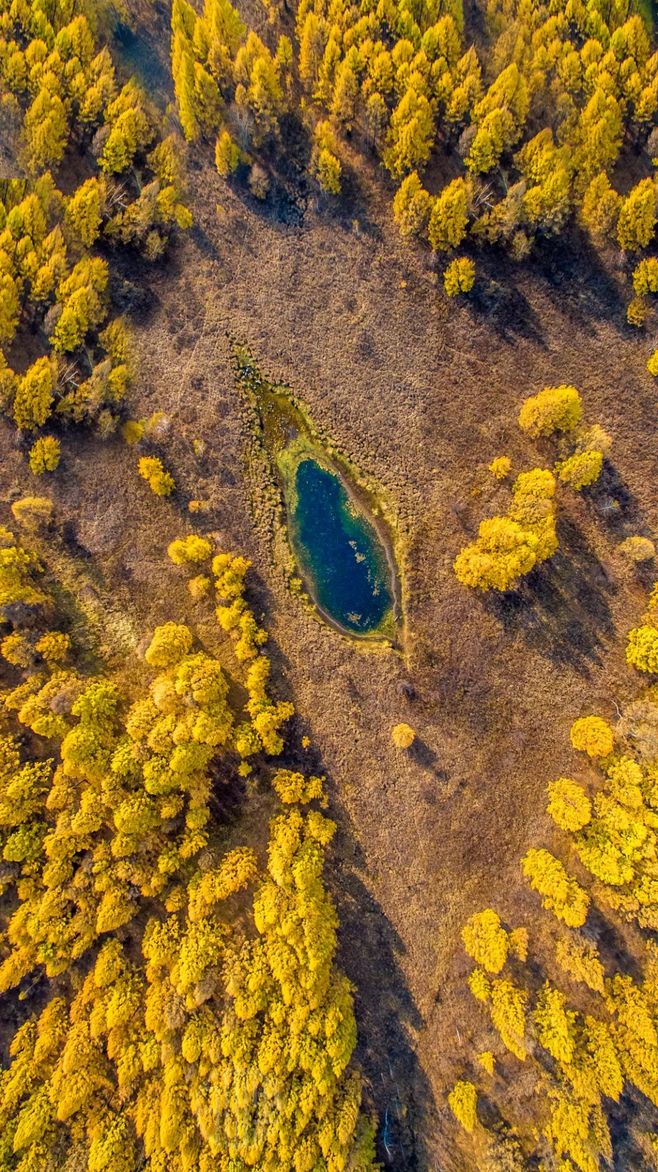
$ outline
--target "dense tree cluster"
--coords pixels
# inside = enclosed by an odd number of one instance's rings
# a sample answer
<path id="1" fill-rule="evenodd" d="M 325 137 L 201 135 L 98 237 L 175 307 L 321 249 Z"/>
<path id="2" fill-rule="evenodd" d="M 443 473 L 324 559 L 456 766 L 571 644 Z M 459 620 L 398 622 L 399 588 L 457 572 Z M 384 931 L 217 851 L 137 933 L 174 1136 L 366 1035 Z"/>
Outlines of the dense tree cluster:
<path id="1" fill-rule="evenodd" d="M 658 891 L 656 881 L 658 810 L 658 717 L 653 690 L 621 711 L 616 730 L 598 716 L 577 719 L 571 730 L 572 745 L 596 763 L 598 778 L 590 767 L 581 782 L 564 776 L 548 784 L 548 812 L 591 879 L 586 891 L 559 858 L 543 847 L 529 850 L 522 861 L 523 876 L 556 919 L 544 931 L 533 931 L 534 954 L 526 967 L 528 935 L 508 928 L 492 908 L 474 913 L 461 932 L 465 950 L 475 963 L 468 980 L 471 993 L 488 1008 L 491 1024 L 503 1047 L 525 1066 L 523 1105 L 503 1100 L 505 1080 L 495 1086 L 503 1126 L 490 1131 L 478 1109 L 482 1072 L 494 1074 L 495 1054 L 489 1049 L 486 1064 L 478 1059 L 450 1091 L 449 1104 L 456 1119 L 469 1136 L 482 1167 L 527 1167 L 538 1157 L 547 1165 L 592 1172 L 616 1160 L 609 1105 L 623 1102 L 623 1128 L 652 1152 L 652 1133 L 643 1133 L 642 1097 L 658 1107 L 658 950 L 651 934 L 658 928 Z M 607 919 L 629 921 L 644 932 L 641 958 L 613 951 L 589 914 L 593 904 L 606 911 Z M 518 1148 L 518 1163 L 499 1165 L 500 1137 L 511 1131 Z M 490 1080 L 482 1088 L 490 1096 Z"/>
<path id="2" fill-rule="evenodd" d="M 625 146 L 645 156 L 648 171 L 657 148 L 652 136 L 658 104 L 658 62 L 648 22 L 625 0 L 608 5 L 595 0 L 556 5 L 544 0 L 494 0 L 465 12 L 461 0 L 422 0 L 418 4 L 301 0 L 296 12 L 294 45 L 281 36 L 272 51 L 244 25 L 228 0 L 207 0 L 199 18 L 185 0 L 176 0 L 173 11 L 172 61 L 181 122 L 188 138 L 218 132 L 218 168 L 223 175 L 235 169 L 250 139 L 257 142 L 276 131 L 279 119 L 298 89 L 289 85 L 291 75 L 304 91 L 297 110 L 327 145 L 313 151 L 311 168 L 327 191 L 338 192 L 340 185 L 340 136 L 357 136 L 364 149 L 374 150 L 398 186 L 392 211 L 403 235 L 425 237 L 433 251 L 448 255 L 468 240 L 475 246 L 504 245 L 517 260 L 526 256 L 537 239 L 558 234 L 577 220 L 597 244 L 615 242 L 635 266 L 629 320 L 641 324 L 658 285 L 655 258 L 642 255 L 652 246 L 658 214 L 654 177 L 639 178 L 633 185 L 620 184 L 616 169 Z M 422 176 L 432 162 L 445 159 L 449 179 L 438 192 L 424 187 Z M 453 294 L 472 276 L 452 269 L 445 288 Z"/>
<path id="3" fill-rule="evenodd" d="M 504 591 L 514 588 L 535 567 L 552 556 L 558 548 L 555 518 L 556 478 L 577 491 L 595 482 L 601 474 L 605 454 L 609 449 L 611 440 L 598 425 L 587 428 L 581 423 L 583 411 L 581 394 L 572 386 L 547 387 L 523 401 L 518 418 L 519 427 L 534 440 L 545 440 L 558 435 L 558 458 L 552 470 L 537 468 L 518 476 L 512 487 L 513 499 L 507 514 L 486 519 L 480 523 L 477 539 L 461 551 L 453 564 L 459 582 L 474 588 Z M 498 457 L 488 467 L 497 479 L 506 479 L 511 469 L 509 457 Z"/>
<path id="4" fill-rule="evenodd" d="M 276 730 L 292 709 L 274 705 L 265 688 L 269 666 L 261 649 L 265 636 L 254 620 L 250 648 L 233 679 L 215 654 L 201 648 L 189 626 L 171 621 L 157 628 L 144 654 L 147 676 L 141 693 L 128 695 L 120 678 L 87 674 L 76 666 L 76 647 L 57 625 L 57 610 L 36 554 L 4 528 L 0 533 L 0 665 L 7 685 L 0 693 L 0 839 L 4 917 L 0 946 L 0 990 L 9 999 L 18 991 L 27 1002 L 10 1047 L 11 1063 L 0 1076 L 0 1166 L 10 1171 L 80 1167 L 92 1172 L 130 1172 L 137 1168 L 182 1172 L 227 1172 L 239 1168 L 370 1172 L 374 1168 L 372 1127 L 361 1108 L 362 1080 L 349 1064 L 356 1038 L 351 986 L 334 964 L 337 916 L 323 881 L 324 856 L 336 827 L 326 816 L 322 779 L 279 769 L 270 780 L 281 807 L 271 823 L 265 866 L 249 845 L 228 846 L 214 807 L 213 787 L 229 783 L 241 756 L 278 753 L 283 743 Z M 231 607 L 242 621 L 241 640 L 246 640 L 244 585 L 248 562 L 218 554 L 213 563 L 222 614 Z M 201 558 L 210 558 L 210 543 L 194 535 L 173 545 Z M 33 988 L 40 989 L 35 1011 L 29 1010 Z"/>
<path id="5" fill-rule="evenodd" d="M 243 162 L 249 162 L 249 148 L 258 148 L 278 135 L 280 119 L 287 110 L 292 49 L 289 38 L 280 36 L 273 54 L 253 30 L 248 32 L 240 16 L 229 0 L 205 0 L 200 14 L 185 0 L 174 0 L 172 7 L 172 73 L 181 126 L 187 141 L 197 141 L 202 135 L 215 137 L 215 160 L 219 174 L 226 178 Z M 328 173 L 331 160 L 319 158 L 315 166 Z M 319 155 L 328 154 L 323 147 Z"/>
<path id="6" fill-rule="evenodd" d="M 509 512 L 504 516 L 496 516 L 481 522 L 476 541 L 462 550 L 455 561 L 454 567 L 456 576 L 463 584 L 485 590 L 494 589 L 503 591 L 511 589 L 536 566 L 552 556 L 558 548 L 554 511 L 555 478 L 549 470 L 534 469 L 518 476 L 513 486 L 513 497 Z"/>
<path id="7" fill-rule="evenodd" d="M 426 234 L 432 249 L 448 253 L 469 237 L 478 243 L 502 243 L 517 257 L 524 257 L 538 236 L 557 234 L 577 215 L 595 239 L 615 237 L 623 250 L 633 257 L 651 245 L 656 223 L 656 189 L 653 179 L 642 179 L 623 196 L 610 183 L 624 142 L 650 153 L 649 136 L 658 106 L 658 59 L 642 18 L 626 3 L 605 6 L 592 0 L 571 5 L 491 0 L 476 31 L 474 10 L 465 16 L 459 0 L 425 1 L 413 8 L 395 3 L 385 6 L 302 0 L 297 12 L 298 74 L 313 103 L 329 112 L 337 128 L 359 126 L 399 185 L 394 212 L 404 234 Z M 458 153 L 464 170 L 435 195 L 423 189 L 421 175 L 433 157 Z M 638 276 L 635 295 L 643 304 L 652 286 Z"/>
<path id="8" fill-rule="evenodd" d="M 90 424 L 103 438 L 115 430 L 135 370 L 124 320 L 114 314 L 110 296 L 111 261 L 92 252 L 96 245 L 131 245 L 152 260 L 162 256 L 172 232 L 191 226 L 191 215 L 182 201 L 181 171 L 175 137 L 162 137 L 147 97 L 133 80 L 121 86 L 107 46 L 100 47 L 94 23 L 100 6 L 79 0 L 31 5 L 0 0 L 0 71 L 3 117 L 13 111 L 17 149 L 29 178 L 0 180 L 0 346 L 0 406 L 22 432 L 33 433 L 54 422 Z M 29 463 L 36 473 L 55 469 L 55 437 L 44 437 L 35 443 Z M 25 329 L 36 335 L 42 353 L 18 376 L 13 369 Z M 76 186 L 69 177 L 73 150 L 85 157 L 86 178 Z M 65 195 L 56 182 L 60 173 L 70 194 Z"/>

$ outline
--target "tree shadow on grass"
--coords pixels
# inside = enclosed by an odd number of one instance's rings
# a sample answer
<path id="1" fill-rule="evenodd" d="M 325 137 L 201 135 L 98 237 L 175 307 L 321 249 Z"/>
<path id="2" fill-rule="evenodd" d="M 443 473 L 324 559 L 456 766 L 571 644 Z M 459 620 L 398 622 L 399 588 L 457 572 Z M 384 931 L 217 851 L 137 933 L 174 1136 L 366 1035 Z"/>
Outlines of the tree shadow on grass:
<path id="1" fill-rule="evenodd" d="M 370 1103 L 378 1117 L 377 1154 L 384 1167 L 399 1172 L 426 1172 L 434 1165 L 426 1141 L 436 1109 L 429 1081 L 419 1063 L 409 1029 L 421 1029 L 423 1021 L 410 992 L 399 962 L 405 945 L 361 877 L 364 859 L 350 828 L 346 810 L 333 808 L 332 814 L 338 824 L 336 845 L 339 862 L 330 877 L 340 919 L 340 962 L 355 987 L 355 1006 L 358 1034 L 355 1056 L 366 1078 Z"/>
<path id="2" fill-rule="evenodd" d="M 420 1029 L 423 1023 L 400 965 L 404 944 L 362 877 L 367 864 L 336 784 L 329 776 L 330 813 L 338 828 L 325 878 L 335 901 L 340 921 L 338 961 L 355 987 L 355 1008 L 358 1036 L 355 1058 L 366 1078 L 366 1107 L 377 1114 L 377 1154 L 383 1166 L 396 1172 L 426 1172 L 434 1166 L 432 1154 L 426 1147 L 427 1124 L 436 1112 L 430 1085 L 419 1064 L 410 1030 Z M 275 766 L 326 776 L 327 771 L 315 742 L 305 749 L 301 738 L 313 731 L 302 711 L 288 721 L 285 748 Z M 265 652 L 272 661 L 275 697 L 295 701 L 288 658 L 275 641 L 269 636 Z M 249 581 L 249 600 L 258 618 L 261 611 L 271 616 L 274 598 L 265 580 L 252 569 Z M 421 743 L 413 747 L 429 769 L 436 770 L 435 755 Z"/>
<path id="3" fill-rule="evenodd" d="M 607 1112 L 613 1146 L 613 1159 L 612 1166 L 615 1172 L 644 1172 L 652 1166 L 648 1149 L 641 1147 L 641 1134 L 654 1133 L 658 1130 L 658 1109 L 644 1096 L 627 1082 L 623 1093 L 618 1103 L 612 1101 Z M 632 1132 L 629 1128 L 630 1119 L 636 1125 Z M 640 1122 L 642 1131 L 636 1126 Z"/>
<path id="4" fill-rule="evenodd" d="M 626 303 L 620 285 L 602 264 L 599 253 L 593 247 L 587 234 L 575 227 L 556 237 L 542 239 L 541 246 L 533 251 L 528 261 L 529 271 L 554 293 L 554 298 L 563 314 L 574 324 L 591 327 L 592 321 L 605 320 L 617 328 L 618 332 L 632 334 L 633 327 L 628 326 L 625 315 Z"/>
<path id="5" fill-rule="evenodd" d="M 640 508 L 636 498 L 613 464 L 606 458 L 600 477 L 587 491 L 587 498 L 598 519 L 614 540 L 621 541 L 628 536 L 637 534 L 651 536 L 643 520 Z"/>
<path id="6" fill-rule="evenodd" d="M 504 283 L 491 279 L 481 279 L 469 297 L 468 303 L 474 316 L 486 318 L 489 324 L 503 340 L 510 341 L 517 337 L 524 338 L 538 345 L 544 345 L 544 337 L 540 319 L 523 293 L 511 283 Z"/>
<path id="7" fill-rule="evenodd" d="M 590 548 L 579 529 L 569 518 L 560 517 L 557 526 L 560 548 L 550 560 L 533 571 L 518 590 L 484 597 L 484 604 L 489 613 L 493 614 L 507 632 L 521 635 L 528 645 L 556 665 L 567 665 L 588 676 L 590 664 L 600 664 L 605 642 L 615 634 L 609 599 L 616 589 L 604 566 Z"/>

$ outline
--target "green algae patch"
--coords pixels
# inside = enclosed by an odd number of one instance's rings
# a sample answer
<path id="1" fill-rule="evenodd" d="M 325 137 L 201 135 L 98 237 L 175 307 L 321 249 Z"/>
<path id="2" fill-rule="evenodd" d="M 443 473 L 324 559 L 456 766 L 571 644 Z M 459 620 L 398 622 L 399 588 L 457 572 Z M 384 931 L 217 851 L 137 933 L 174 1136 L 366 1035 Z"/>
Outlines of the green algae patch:
<path id="1" fill-rule="evenodd" d="M 278 523 L 284 534 L 291 588 L 304 596 L 322 620 L 345 635 L 370 645 L 399 645 L 402 622 L 399 575 L 394 554 L 393 532 L 375 489 L 361 478 L 349 462 L 336 452 L 332 444 L 319 436 L 306 410 L 286 387 L 273 385 L 261 376 L 247 351 L 236 349 L 239 381 L 248 401 L 256 446 L 267 467 L 269 487 L 276 491 Z"/>

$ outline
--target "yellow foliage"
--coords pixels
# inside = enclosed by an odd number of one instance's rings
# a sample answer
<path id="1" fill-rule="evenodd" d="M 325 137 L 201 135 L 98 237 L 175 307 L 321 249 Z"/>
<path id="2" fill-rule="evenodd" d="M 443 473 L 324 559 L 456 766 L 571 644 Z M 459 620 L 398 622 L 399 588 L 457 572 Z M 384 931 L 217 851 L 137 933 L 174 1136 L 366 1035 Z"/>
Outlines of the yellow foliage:
<path id="1" fill-rule="evenodd" d="M 146 480 L 155 495 L 167 497 L 175 490 L 175 482 L 170 473 L 166 472 L 160 460 L 155 457 L 141 457 L 138 466 L 139 475 Z"/>
<path id="2" fill-rule="evenodd" d="M 453 259 L 444 272 L 444 288 L 447 295 L 451 297 L 470 292 L 475 284 L 475 266 L 473 260 L 463 257 Z"/>
<path id="3" fill-rule="evenodd" d="M 533 889 L 539 893 L 544 907 L 549 910 L 570 927 L 580 927 L 585 922 L 589 905 L 589 898 L 586 893 L 574 879 L 570 877 L 558 859 L 544 849 L 530 849 L 523 858 L 523 873 Z"/>
<path id="4" fill-rule="evenodd" d="M 629 562 L 636 564 L 640 564 L 652 560 L 656 554 L 656 549 L 653 541 L 646 537 L 635 535 L 627 538 L 619 544 L 618 549 Z"/>
<path id="5" fill-rule="evenodd" d="M 548 788 L 549 800 L 547 811 L 560 828 L 572 832 L 578 831 L 590 822 L 592 813 L 590 800 L 581 786 L 567 778 L 561 778 L 549 784 Z"/>
<path id="6" fill-rule="evenodd" d="M 595 482 L 601 474 L 603 466 L 603 456 L 602 452 L 594 450 L 577 452 L 568 458 L 556 464 L 556 470 L 561 480 L 577 491 Z"/>
<path id="7" fill-rule="evenodd" d="M 489 466 L 489 470 L 494 475 L 496 479 L 504 479 L 510 474 L 512 467 L 512 462 L 510 458 L 506 456 L 501 456 L 494 459 Z"/>
<path id="8" fill-rule="evenodd" d="M 573 1060 L 576 1044 L 576 1013 L 566 1008 L 566 999 L 563 993 L 546 981 L 540 992 L 533 1013 L 533 1019 L 539 1043 L 547 1050 L 556 1061 L 564 1065 L 569 1065 Z"/>
<path id="9" fill-rule="evenodd" d="M 466 1080 L 459 1080 L 448 1094 L 448 1102 L 454 1116 L 464 1129 L 469 1133 L 473 1131 L 477 1122 L 477 1092 L 474 1084 Z"/>
<path id="10" fill-rule="evenodd" d="M 396 748 L 403 749 L 409 749 L 414 742 L 416 737 L 415 731 L 407 723 L 401 723 L 394 725 L 391 731 L 391 739 Z"/>
<path id="11" fill-rule="evenodd" d="M 29 451 L 29 463 L 31 471 L 37 475 L 53 471 L 58 467 L 60 459 L 60 443 L 54 436 L 45 436 L 38 439 Z"/>
<path id="12" fill-rule="evenodd" d="M 189 628 L 181 624 L 170 622 L 157 628 L 145 654 L 146 662 L 153 667 L 170 667 L 177 663 L 191 651 L 193 641 L 193 637 Z"/>
<path id="13" fill-rule="evenodd" d="M 658 674 L 658 628 L 652 625 L 646 624 L 629 631 L 626 652 L 626 659 L 629 664 L 639 670 L 651 674 Z"/>
<path id="14" fill-rule="evenodd" d="M 582 416 L 582 402 L 580 394 L 575 387 L 563 385 L 555 387 L 547 387 L 524 401 L 518 417 L 519 426 L 533 438 L 550 435 L 557 431 L 572 431 L 580 421 Z"/>
<path id="15" fill-rule="evenodd" d="M 576 720 L 571 727 L 570 735 L 571 743 L 575 749 L 582 751 L 592 758 L 605 758 L 612 753 L 614 746 L 614 736 L 611 728 L 607 722 L 598 716 L 588 716 Z"/>
<path id="16" fill-rule="evenodd" d="M 490 973 L 499 973 L 507 960 L 510 944 L 508 934 L 501 924 L 499 916 L 490 908 L 473 914 L 464 926 L 461 934 L 465 949 L 469 956 Z"/>
<path id="17" fill-rule="evenodd" d="M 145 429 L 145 425 L 142 421 L 134 420 L 127 420 L 122 426 L 121 433 L 125 442 L 132 446 L 140 442 L 144 435 Z"/>
<path id="18" fill-rule="evenodd" d="M 525 1040 L 525 1033 L 527 1002 L 527 994 L 510 980 L 498 979 L 492 982 L 491 997 L 491 1019 L 504 1044 L 519 1060 L 524 1061 L 527 1055 Z"/>
<path id="19" fill-rule="evenodd" d="M 14 518 L 19 525 L 29 533 L 36 532 L 40 529 L 48 526 L 52 521 L 54 510 L 54 504 L 49 498 L 35 497 L 23 497 L 12 504 L 11 509 Z"/>
<path id="20" fill-rule="evenodd" d="M 172 562 L 177 565 L 184 565 L 190 563 L 196 563 L 208 560 L 212 553 L 212 546 L 210 541 L 195 534 L 190 534 L 187 538 L 174 540 L 169 544 L 167 552 Z"/>

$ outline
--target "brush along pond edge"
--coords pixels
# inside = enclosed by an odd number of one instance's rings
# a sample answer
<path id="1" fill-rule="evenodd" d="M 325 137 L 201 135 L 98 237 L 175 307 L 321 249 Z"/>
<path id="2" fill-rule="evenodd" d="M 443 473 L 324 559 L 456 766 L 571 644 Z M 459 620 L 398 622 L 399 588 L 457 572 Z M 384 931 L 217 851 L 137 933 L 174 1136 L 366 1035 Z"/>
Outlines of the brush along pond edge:
<path id="1" fill-rule="evenodd" d="M 247 347 L 231 339 L 237 370 L 237 382 L 245 403 L 244 416 L 251 442 L 246 456 L 255 498 L 254 511 L 262 521 L 263 510 L 268 512 L 275 562 L 285 574 L 287 588 L 316 620 L 336 631 L 353 644 L 365 650 L 390 650 L 404 655 L 406 633 L 404 600 L 404 576 L 401 569 L 400 546 L 392 504 L 383 488 L 362 474 L 336 446 L 316 428 L 305 406 L 285 384 L 270 382 L 262 376 Z M 285 495 L 294 484 L 296 469 L 304 458 L 311 458 L 340 481 L 354 510 L 365 517 L 374 530 L 384 552 L 388 566 L 393 604 L 378 627 L 358 634 L 342 625 L 315 600 L 313 588 L 298 565 L 291 543 Z"/>

